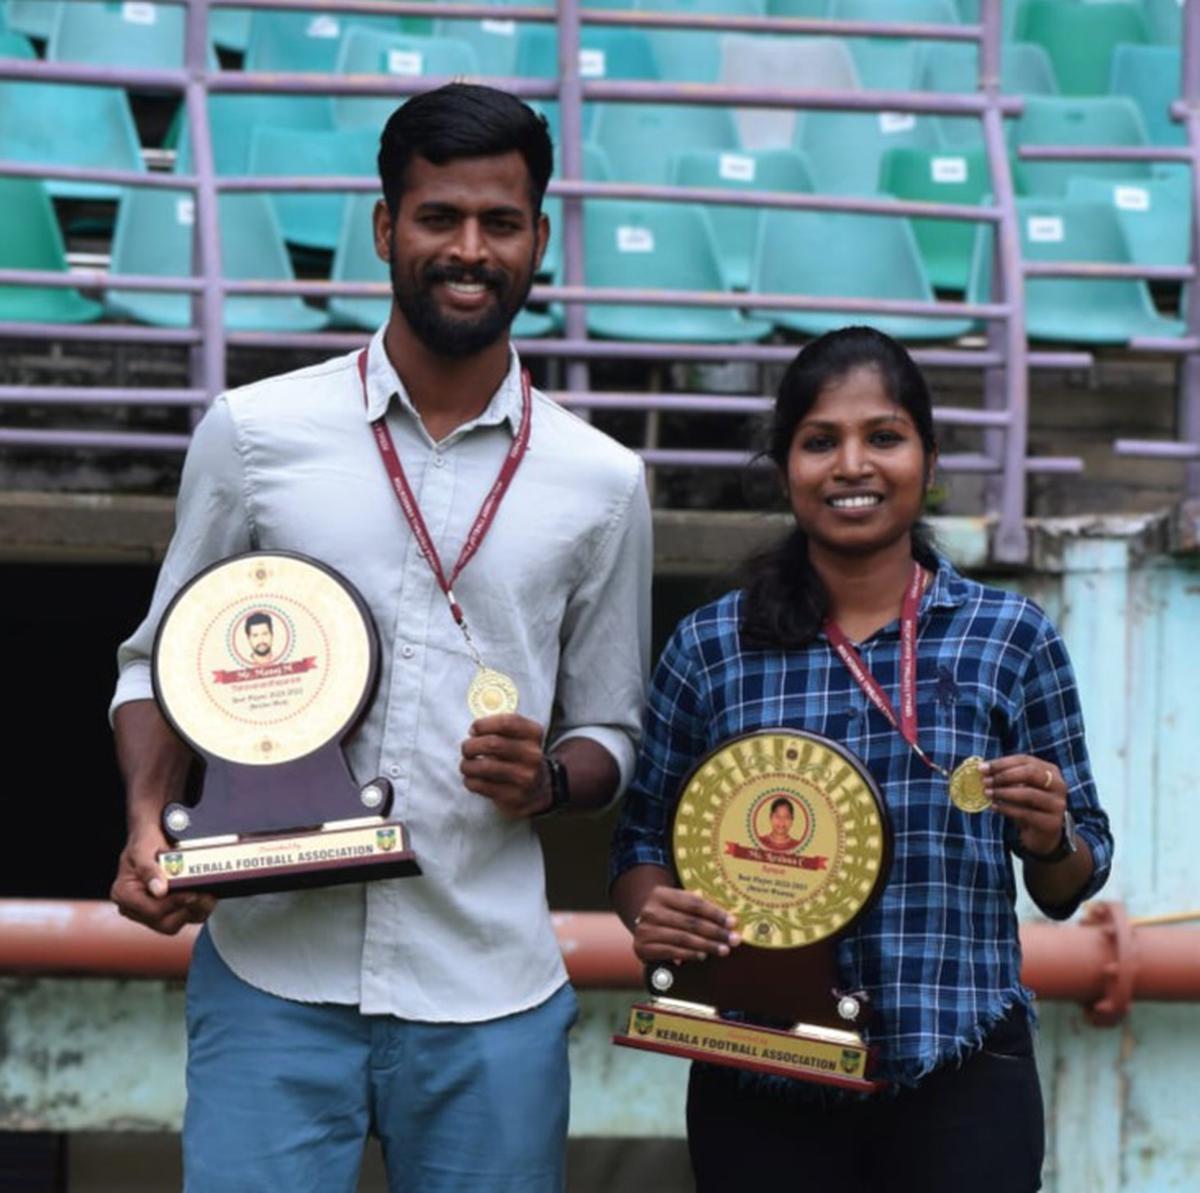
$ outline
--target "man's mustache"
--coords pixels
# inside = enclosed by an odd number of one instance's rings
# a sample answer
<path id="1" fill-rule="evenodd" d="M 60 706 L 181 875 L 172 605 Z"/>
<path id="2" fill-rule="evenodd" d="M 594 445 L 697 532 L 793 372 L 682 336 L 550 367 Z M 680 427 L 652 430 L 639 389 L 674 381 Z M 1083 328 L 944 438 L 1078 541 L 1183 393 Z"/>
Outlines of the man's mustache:
<path id="1" fill-rule="evenodd" d="M 423 271 L 422 278 L 427 285 L 442 283 L 468 284 L 481 284 L 495 291 L 500 291 L 505 287 L 507 280 L 505 272 L 480 266 L 470 267 L 432 264 Z"/>

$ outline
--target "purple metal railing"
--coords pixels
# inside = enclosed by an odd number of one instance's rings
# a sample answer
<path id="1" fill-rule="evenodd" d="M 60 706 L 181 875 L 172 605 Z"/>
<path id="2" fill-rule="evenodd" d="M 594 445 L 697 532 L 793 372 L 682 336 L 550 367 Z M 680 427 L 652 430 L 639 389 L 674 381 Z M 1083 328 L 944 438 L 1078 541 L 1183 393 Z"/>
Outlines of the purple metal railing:
<path id="1" fill-rule="evenodd" d="M 550 188 L 563 199 L 564 286 L 536 288 L 534 300 L 564 303 L 567 323 L 563 338 L 524 342 L 524 354 L 565 358 L 570 404 L 586 409 L 624 405 L 622 409 L 723 411 L 729 401 L 693 394 L 660 406 L 644 396 L 589 394 L 586 362 L 594 358 L 778 361 L 793 355 L 791 346 L 629 344 L 587 339 L 585 304 L 606 302 L 898 313 L 987 320 L 989 344 L 985 351 L 927 349 L 915 353 L 920 361 L 985 368 L 985 410 L 959 422 L 984 427 L 984 454 L 943 457 L 943 465 L 971 471 L 999 471 L 988 502 L 998 515 L 993 553 L 1005 561 L 1025 558 L 1024 481 L 1026 471 L 1072 471 L 1079 460 L 1025 459 L 1028 367 L 1087 367 L 1091 356 L 1076 352 L 1029 353 L 1025 339 L 1022 273 L 1013 191 L 1003 133 L 1003 117 L 1019 113 L 1022 101 L 999 93 L 1000 0 L 983 0 L 980 25 L 957 26 L 859 23 L 780 18 L 579 10 L 579 0 L 560 0 L 558 9 L 504 8 L 505 20 L 557 23 L 560 80 L 491 80 L 527 98 L 559 98 L 562 138 L 562 178 Z M 913 303 L 771 295 L 693 294 L 588 288 L 583 279 L 582 199 L 602 196 L 974 220 L 997 226 L 992 303 Z M 937 113 L 981 118 L 996 200 L 987 207 L 889 202 L 867 199 L 583 182 L 581 105 L 585 100 L 706 103 L 744 106 Z M 95 402 L 142 402 L 153 391 L 162 404 L 191 405 L 223 388 L 226 346 L 345 347 L 362 343 L 362 335 L 229 332 L 222 327 L 222 296 L 231 293 L 387 295 L 386 285 L 223 280 L 215 199 L 220 191 L 375 191 L 372 178 L 215 178 L 205 100 L 207 93 L 257 91 L 351 95 L 410 94 L 443 81 L 427 77 L 300 75 L 207 71 L 207 12 L 217 6 L 429 16 L 428 4 L 366 0 L 168 0 L 188 7 L 183 71 L 116 70 L 72 64 L 3 62 L 0 77 L 131 85 L 179 91 L 184 95 L 194 160 L 194 174 L 160 176 L 0 162 L 0 172 L 194 190 L 196 197 L 194 277 L 179 279 L 73 274 L 69 277 L 0 269 L 0 283 L 76 286 L 90 284 L 193 293 L 195 329 L 181 331 L 125 326 L 71 326 L 25 323 L 0 326 L 0 335 L 187 344 L 193 353 L 192 387 L 173 391 L 95 390 Z M 974 43 L 980 46 L 980 91 L 974 95 L 844 92 L 582 80 L 579 69 L 579 30 L 584 25 L 918 38 Z M 1183 91 L 1191 150 L 1164 152 L 1163 160 L 1196 160 L 1196 54 L 1194 44 L 1185 55 Z M 0 399 L 92 402 L 77 387 L 0 387 Z M 89 434 L 85 445 L 151 445 L 177 451 L 185 437 Z M 645 453 L 648 463 L 731 464 L 730 453 L 655 451 Z M 485 19 L 497 11 L 492 5 L 446 4 L 436 8 L 438 18 Z M 69 442 L 70 432 L 0 432 L 0 443 Z M 1200 302 L 1190 307 L 1189 340 L 1200 344 Z M 1189 407 L 1190 435 L 1200 430 L 1200 411 Z M 1194 280 L 1195 268 L 1154 274 Z M 737 400 L 740 411 L 757 408 L 755 399 Z M 948 423 L 961 411 L 938 413 Z"/>

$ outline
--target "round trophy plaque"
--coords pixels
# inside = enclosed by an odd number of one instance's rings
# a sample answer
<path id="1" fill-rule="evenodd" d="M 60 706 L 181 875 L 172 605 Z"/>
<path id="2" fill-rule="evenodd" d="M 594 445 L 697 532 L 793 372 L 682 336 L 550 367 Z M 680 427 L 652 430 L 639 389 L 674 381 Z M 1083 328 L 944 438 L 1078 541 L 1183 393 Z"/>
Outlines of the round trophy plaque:
<path id="1" fill-rule="evenodd" d="M 869 904 L 887 868 L 888 838 L 882 801 L 872 777 L 853 755 L 830 740 L 797 731 L 770 731 L 749 735 L 724 744 L 699 763 L 684 787 L 674 821 L 674 858 L 681 885 L 736 914 L 745 944 L 760 948 L 787 949 L 814 944 L 848 929 Z"/>
<path id="2" fill-rule="evenodd" d="M 161 709 L 183 738 L 202 754 L 242 765 L 277 765 L 308 755 L 328 742 L 341 740 L 360 714 L 374 677 L 376 648 L 373 627 L 358 595 L 328 568 L 295 555 L 263 551 L 230 559 L 201 573 L 180 592 L 163 617 L 154 652 L 154 685 Z"/>
<path id="3" fill-rule="evenodd" d="M 378 639 L 367 607 L 348 582 L 323 565 L 295 554 L 266 551 L 236 556 L 207 569 L 182 588 L 163 616 L 151 658 L 154 690 L 161 711 L 177 732 L 204 760 L 201 791 L 194 803 L 171 802 L 162 809 L 162 828 L 172 848 L 159 852 L 159 863 L 171 889 L 199 889 L 230 896 L 420 873 L 403 825 L 390 814 L 394 794 L 387 778 L 354 779 L 341 744 L 363 714 L 377 681 Z"/>
<path id="4" fill-rule="evenodd" d="M 885 805 L 870 772 L 849 750 L 825 738 L 801 730 L 777 729 L 748 734 L 728 741 L 703 758 L 684 782 L 674 821 L 673 858 L 679 884 L 736 916 L 742 943 L 723 957 L 710 956 L 701 964 L 647 965 L 650 1000 L 633 1005 L 626 1029 L 613 1038 L 619 1045 L 870 1092 L 882 1086 L 872 1075 L 875 1054 L 859 1032 L 871 1019 L 868 991 L 840 989 L 835 943 L 868 909 L 886 879 L 891 859 L 891 832 Z"/>

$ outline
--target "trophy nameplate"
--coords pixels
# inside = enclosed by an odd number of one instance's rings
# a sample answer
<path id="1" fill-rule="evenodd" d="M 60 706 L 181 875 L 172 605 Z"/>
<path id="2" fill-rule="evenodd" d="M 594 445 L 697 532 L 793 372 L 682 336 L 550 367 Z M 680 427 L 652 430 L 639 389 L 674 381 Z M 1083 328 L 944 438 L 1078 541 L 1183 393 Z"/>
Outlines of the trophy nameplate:
<path id="1" fill-rule="evenodd" d="M 169 803 L 162 813 L 163 830 L 174 846 L 157 855 L 170 890 L 203 890 L 227 897 L 420 873 L 403 825 L 390 816 L 393 792 L 386 778 L 356 782 L 343 755 L 342 742 L 364 715 L 378 678 L 379 639 L 362 597 L 334 570 L 294 553 L 263 551 L 234 556 L 203 571 L 181 589 L 165 612 L 153 645 L 152 672 L 155 697 L 167 721 L 203 762 L 202 785 L 196 803 Z"/>
<path id="2" fill-rule="evenodd" d="M 742 943 L 727 955 L 678 965 L 660 964 L 645 967 L 651 1000 L 633 1005 L 625 1031 L 613 1037 L 616 1044 L 869 1092 L 883 1084 L 871 1078 L 873 1052 L 860 1033 L 870 1018 L 866 992 L 839 989 L 835 943 L 864 914 L 885 882 L 891 858 L 891 833 L 884 802 L 867 768 L 846 747 L 806 731 L 782 729 L 752 733 L 729 741 L 703 758 L 685 781 L 673 822 L 673 861 L 678 884 L 736 915 Z M 722 1017 L 723 1012 L 742 1012 L 751 1022 Z"/>

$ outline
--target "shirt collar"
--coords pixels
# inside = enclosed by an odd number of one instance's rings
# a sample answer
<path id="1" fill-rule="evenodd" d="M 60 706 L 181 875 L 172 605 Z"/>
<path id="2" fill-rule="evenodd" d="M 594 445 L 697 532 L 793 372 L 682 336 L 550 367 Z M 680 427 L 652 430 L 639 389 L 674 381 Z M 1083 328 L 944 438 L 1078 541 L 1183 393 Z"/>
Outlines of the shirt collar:
<path id="1" fill-rule="evenodd" d="M 366 382 L 366 418 L 370 423 L 385 415 L 393 399 L 397 400 L 401 408 L 414 418 L 418 417 L 414 406 L 388 356 L 383 343 L 386 324 L 374 334 L 368 347 Z M 522 404 L 521 365 L 515 349 L 509 344 L 509 369 L 483 412 L 475 419 L 456 429 L 456 435 L 480 426 L 492 426 L 507 421 L 515 435 L 520 423 Z"/>
<path id="2" fill-rule="evenodd" d="M 967 600 L 967 587 L 963 578 L 945 556 L 938 554 L 938 567 L 924 593 L 920 605 L 920 612 L 939 607 L 947 607 L 951 608 L 961 606 Z"/>

